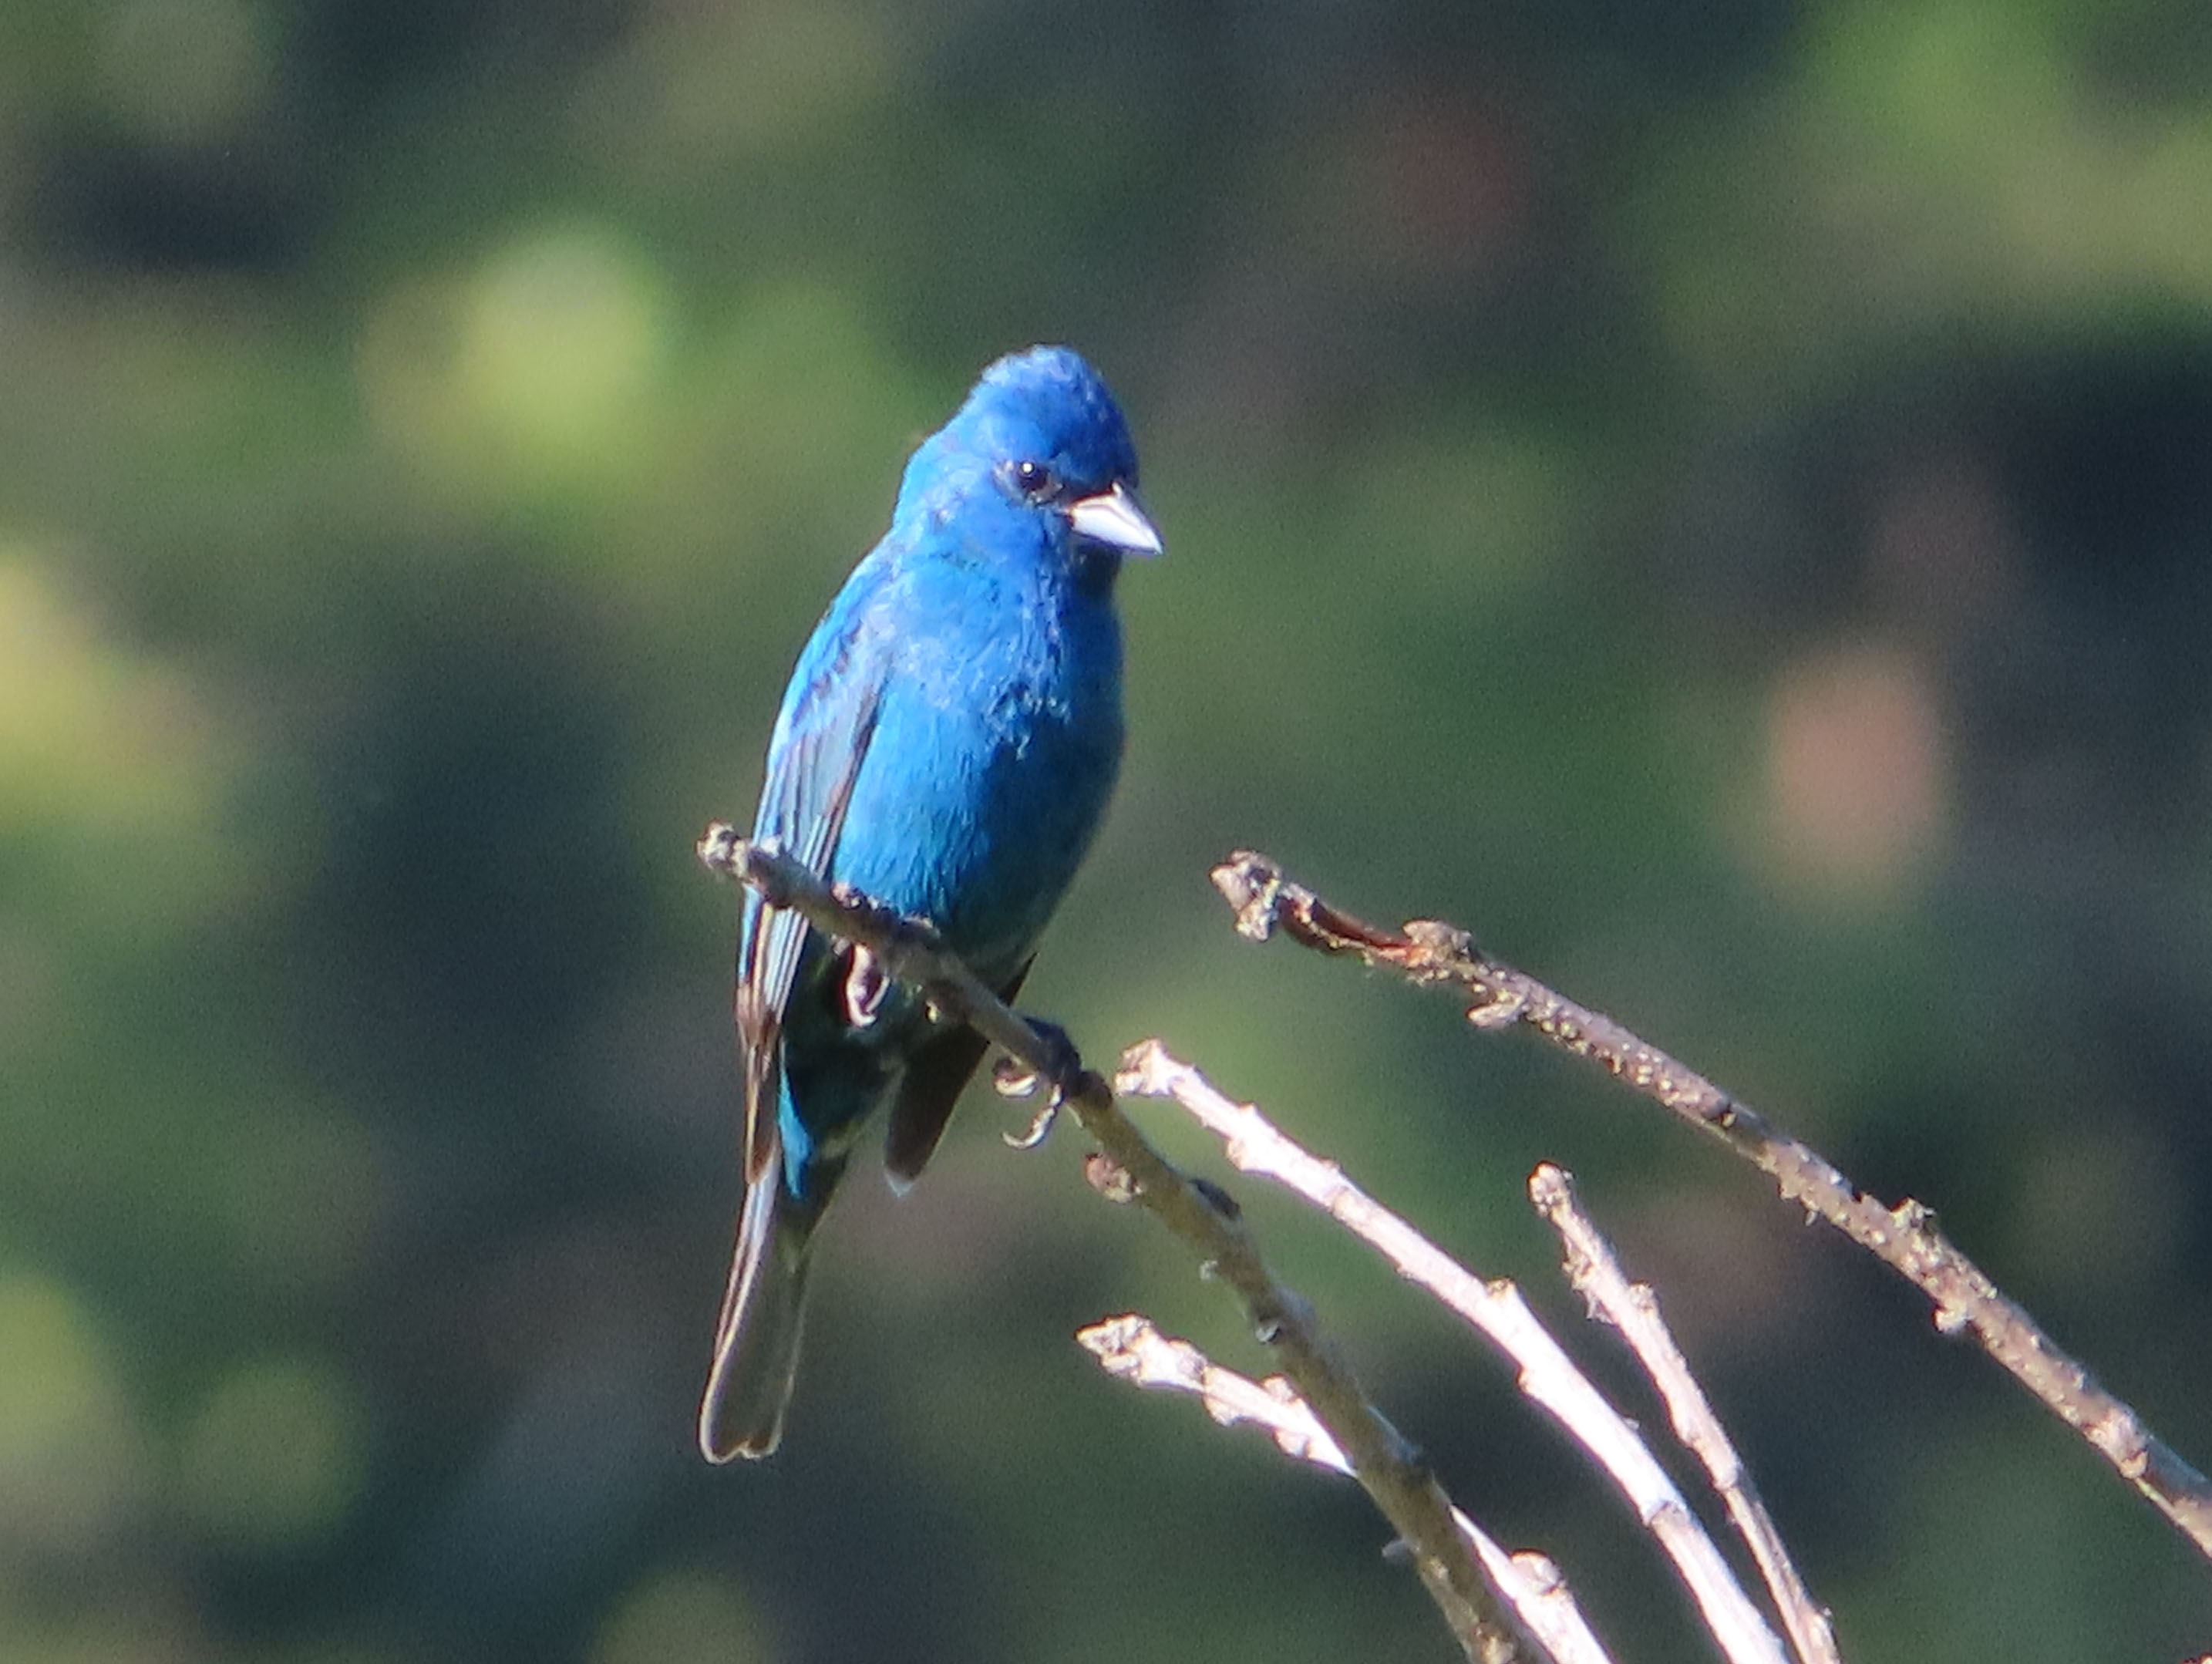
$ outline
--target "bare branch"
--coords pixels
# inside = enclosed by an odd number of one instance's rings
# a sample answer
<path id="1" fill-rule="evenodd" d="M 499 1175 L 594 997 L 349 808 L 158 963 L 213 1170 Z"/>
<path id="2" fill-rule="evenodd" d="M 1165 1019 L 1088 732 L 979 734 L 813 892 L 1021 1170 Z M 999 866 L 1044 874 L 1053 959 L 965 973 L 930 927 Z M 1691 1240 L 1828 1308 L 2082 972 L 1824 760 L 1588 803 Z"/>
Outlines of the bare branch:
<path id="1" fill-rule="evenodd" d="M 1343 912 L 1289 878 L 1266 855 L 1240 851 L 1213 871 L 1213 880 L 1236 912 L 1239 932 L 1259 941 L 1280 928 L 1306 947 L 1396 970 L 1418 984 L 1449 986 L 1469 999 L 1469 1021 L 1488 1029 L 1519 1023 L 1574 1055 L 1585 1057 L 1768 1174 L 1784 1199 L 1805 1206 L 1890 1266 L 1930 1299 L 1939 1332 L 1972 1333 L 1984 1350 L 2095 1449 L 2207 1556 L 2212 1558 L 2212 1482 L 2149 1430 L 2130 1407 L 2100 1385 L 1938 1230 L 1931 1212 L 1909 1198 L 1892 1210 L 1863 1193 L 1828 1161 L 1696 1072 L 1608 1017 L 1576 1004 L 1534 978 L 1481 952 L 1465 932 L 1436 920 L 1413 920 L 1400 930 L 1382 929 Z"/>
<path id="2" fill-rule="evenodd" d="M 1170 1098 L 1223 1141 L 1228 1159 L 1240 1170 L 1273 1179 L 1315 1204 L 1382 1253 L 1404 1278 L 1431 1291 L 1500 1348 L 1518 1368 L 1521 1391 L 1553 1416 L 1611 1478 L 1674 1565 L 1717 1643 L 1736 1664 L 1783 1664 L 1782 1646 L 1673 1482 L 1631 1427 L 1577 1368 L 1507 1279 L 1479 1279 L 1352 1183 L 1336 1163 L 1316 1158 L 1275 1128 L 1254 1106 L 1226 1098 L 1196 1069 L 1175 1059 L 1157 1041 L 1140 1043 L 1126 1054 L 1115 1084 L 1123 1094 Z"/>
<path id="3" fill-rule="evenodd" d="M 1453 1523 L 1449 1503 L 1425 1464 L 1369 1403 L 1354 1376 L 1317 1330 L 1306 1302 L 1275 1281 L 1231 1200 L 1217 1188 L 1194 1183 L 1162 1157 L 1115 1105 L 1109 1083 L 1083 1065 L 1063 1039 L 1050 1039 L 1012 1011 L 940 944 L 932 928 L 840 887 L 835 890 L 780 848 L 750 842 L 718 823 L 698 841 L 698 856 L 712 871 L 753 887 L 769 904 L 794 911 L 827 935 L 868 947 L 893 979 L 917 987 L 940 1012 L 968 1024 L 1024 1065 L 1069 1108 L 1120 1174 L 1100 1189 L 1137 1200 L 1198 1252 L 1205 1266 L 1238 1294 L 1259 1339 L 1268 1345 L 1351 1464 L 1353 1474 L 1410 1550 L 1414 1566 L 1466 1654 L 1483 1664 L 1510 1664 L 1523 1655 L 1510 1624 Z"/>
<path id="4" fill-rule="evenodd" d="M 1667 1406 L 1676 1436 L 1702 1461 L 1763 1576 L 1802 1664 L 1841 1664 L 1827 1613 L 1811 1596 L 1739 1454 L 1662 1318 L 1651 1288 L 1628 1281 L 1610 1244 L 1582 1210 L 1570 1175 L 1551 1163 L 1540 1164 L 1528 1183 L 1532 1201 L 1563 1238 L 1568 1280 L 1623 1334 Z"/>
<path id="5" fill-rule="evenodd" d="M 1142 1315 L 1128 1314 L 1103 1320 L 1077 1333 L 1076 1339 L 1096 1357 L 1106 1372 L 1145 1388 L 1184 1392 L 1195 1395 L 1216 1423 L 1226 1426 L 1247 1422 L 1266 1429 L 1285 1454 L 1342 1474 L 1351 1471 L 1340 1451 L 1289 1382 L 1278 1376 L 1260 1382 L 1213 1363 L 1189 1342 L 1168 1337 Z M 1610 1664 L 1608 1656 L 1590 1631 L 1561 1572 L 1547 1557 L 1532 1552 L 1510 1554 L 1456 1507 L 1452 1520 L 1481 1560 L 1494 1585 L 1558 1664 Z"/>

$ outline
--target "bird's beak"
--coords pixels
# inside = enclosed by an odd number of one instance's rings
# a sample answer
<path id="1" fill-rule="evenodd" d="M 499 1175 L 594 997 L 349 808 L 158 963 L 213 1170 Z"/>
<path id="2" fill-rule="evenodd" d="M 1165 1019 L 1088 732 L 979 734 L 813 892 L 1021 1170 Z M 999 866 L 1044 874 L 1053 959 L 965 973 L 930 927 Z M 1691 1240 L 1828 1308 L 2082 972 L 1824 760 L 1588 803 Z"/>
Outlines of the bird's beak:
<path id="1" fill-rule="evenodd" d="M 1107 490 L 1072 502 L 1066 510 L 1072 529 L 1079 537 L 1130 556 L 1155 556 L 1164 552 L 1164 540 L 1133 490 L 1118 482 Z"/>

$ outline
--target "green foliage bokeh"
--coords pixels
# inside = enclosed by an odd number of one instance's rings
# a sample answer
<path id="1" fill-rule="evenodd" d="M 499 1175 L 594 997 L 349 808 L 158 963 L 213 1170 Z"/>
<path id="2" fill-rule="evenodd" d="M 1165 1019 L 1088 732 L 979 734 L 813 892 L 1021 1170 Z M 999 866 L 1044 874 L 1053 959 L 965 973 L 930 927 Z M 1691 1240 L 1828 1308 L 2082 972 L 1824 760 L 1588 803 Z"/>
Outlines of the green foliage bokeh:
<path id="1" fill-rule="evenodd" d="M 905 452 L 1000 351 L 1059 338 L 1099 362 L 1130 411 L 1169 556 L 1126 574 L 1133 745 L 1115 815 L 1028 989 L 1096 1057 L 1156 1031 L 1486 1271 L 1516 1274 L 1612 1380 L 1610 1339 L 1580 1329 L 1520 1188 L 1535 1160 L 1559 1160 L 1668 1304 L 1856 1661 L 2167 1659 L 2212 1645 L 2207 1570 L 2110 1473 L 1881 1274 L 1607 1084 L 1386 982 L 1234 938 L 1205 870 L 1246 843 L 1373 914 L 1437 914 L 1680 1052 L 1888 1194 L 1912 1193 L 2181 1450 L 2212 1461 L 2212 13 L 2166 0 L 1310 8 L 479 0 L 16 0 L 0 8 L 0 1655 L 29 1664 L 1436 1657 L 1449 1649 L 1355 1492 L 1095 1375 L 1068 1332 L 1134 1306 L 1247 1369 L 1266 1360 L 1169 1244 L 1081 1186 L 1073 1139 L 1011 1157 L 981 1093 L 914 1195 L 856 1183 L 829 1239 L 788 1446 L 763 1468 L 708 1473 L 688 1446 L 736 1198 L 726 985 L 732 906 L 690 856 L 709 817 L 744 817 L 789 660 L 844 570 L 881 529 Z M 1269 1245 L 1466 1505 L 1506 1541 L 1558 1557 L 1623 1661 L 1705 1655 L 1650 1548 L 1480 1349 L 1290 1206 L 1239 1186 Z"/>

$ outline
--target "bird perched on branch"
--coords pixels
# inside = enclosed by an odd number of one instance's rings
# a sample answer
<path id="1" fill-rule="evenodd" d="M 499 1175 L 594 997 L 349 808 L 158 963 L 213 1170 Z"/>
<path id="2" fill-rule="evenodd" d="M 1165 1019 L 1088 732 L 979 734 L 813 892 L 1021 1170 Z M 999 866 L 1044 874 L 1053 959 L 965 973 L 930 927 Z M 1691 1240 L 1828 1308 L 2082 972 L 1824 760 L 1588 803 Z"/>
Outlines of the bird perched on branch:
<path id="1" fill-rule="evenodd" d="M 989 366 L 960 410 L 910 459 L 886 536 L 856 567 L 800 655 L 773 732 L 754 837 L 775 841 L 819 874 L 934 924 L 947 945 L 1010 1000 L 1025 976 L 1040 934 L 1082 860 L 1110 796 L 1122 751 L 1121 650 L 1112 590 L 1123 556 L 1158 555 L 1163 543 L 1136 495 L 1137 461 L 1122 415 L 1098 374 L 1073 350 L 1042 346 Z M 744 1202 L 697 1434 L 708 1461 L 764 1457 L 776 1448 L 793 1380 L 811 1242 L 865 1120 L 887 1107 L 886 1172 L 896 1188 L 910 1184 L 926 1164 L 986 1043 L 970 1029 L 942 1023 L 864 950 L 835 944 L 749 890 L 744 902 L 734 998 L 744 1095 Z"/>

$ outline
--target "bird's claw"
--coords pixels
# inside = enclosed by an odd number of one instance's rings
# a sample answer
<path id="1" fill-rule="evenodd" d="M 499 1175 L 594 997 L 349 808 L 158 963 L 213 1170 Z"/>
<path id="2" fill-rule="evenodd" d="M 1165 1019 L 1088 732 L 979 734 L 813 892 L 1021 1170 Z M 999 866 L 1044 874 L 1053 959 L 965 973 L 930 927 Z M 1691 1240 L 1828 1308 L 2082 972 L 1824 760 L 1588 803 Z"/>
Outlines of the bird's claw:
<path id="1" fill-rule="evenodd" d="M 1026 1097 L 1036 1089 L 1040 1079 L 1038 1072 L 1019 1059 L 1009 1054 L 1001 1054 L 993 1063 L 992 1076 L 994 1088 L 1000 1096 L 1011 1098 Z"/>
<path id="2" fill-rule="evenodd" d="M 1001 1055 L 993 1066 L 994 1088 L 1006 1097 L 1026 1097 L 1043 1084 L 1050 1089 L 1024 1133 L 1001 1134 L 1010 1147 L 1027 1151 L 1039 1146 L 1048 1135 L 1066 1101 L 1070 1084 L 1079 1077 L 1083 1066 L 1079 1053 L 1064 1029 L 1056 1023 L 1030 1018 L 1030 1026 L 1042 1042 L 1048 1066 L 1041 1068 L 1012 1055 Z"/>
<path id="3" fill-rule="evenodd" d="M 1028 1127 L 1020 1133 L 1002 1131 L 1002 1139 L 1011 1149 L 1024 1151 L 1033 1150 L 1042 1145 L 1055 1124 L 1061 1107 L 1061 1101 L 1055 1094 L 1040 1104 L 1034 1113 Z"/>
<path id="4" fill-rule="evenodd" d="M 853 1028 L 862 1029 L 872 1026 L 880 1014 L 891 980 L 877 955 L 864 945 L 856 944 L 850 950 L 850 960 L 842 993 L 847 1020 Z"/>
<path id="5" fill-rule="evenodd" d="M 1055 1123 L 1064 1102 L 1064 1094 L 1056 1084 L 1035 1109 L 1026 1130 L 1019 1133 L 1002 1133 L 1001 1136 L 1009 1147 L 1018 1151 L 1035 1150 L 1044 1142 Z M 994 1066 L 994 1086 L 1003 1096 L 1024 1097 L 1036 1090 L 1041 1081 L 1040 1072 L 1012 1056 L 1003 1056 Z"/>

